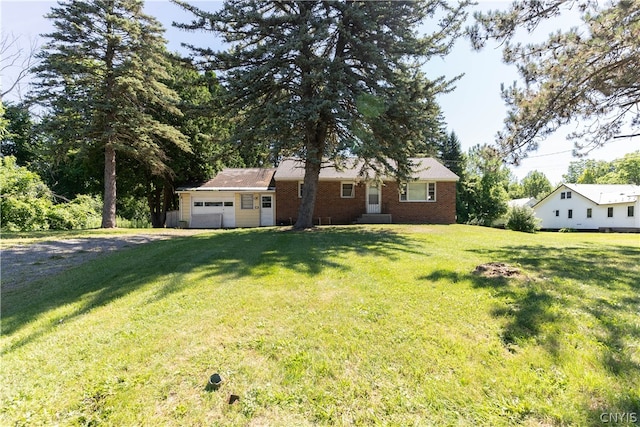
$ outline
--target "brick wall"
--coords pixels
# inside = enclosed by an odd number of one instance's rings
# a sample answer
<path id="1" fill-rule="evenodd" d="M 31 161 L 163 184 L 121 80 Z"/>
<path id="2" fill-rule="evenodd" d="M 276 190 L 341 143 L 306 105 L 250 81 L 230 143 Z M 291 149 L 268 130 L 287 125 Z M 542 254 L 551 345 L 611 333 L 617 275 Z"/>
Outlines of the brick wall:
<path id="1" fill-rule="evenodd" d="M 382 192 L 382 213 L 392 214 L 393 223 L 431 223 L 446 224 L 455 223 L 456 182 L 437 182 L 436 187 L 436 202 L 400 202 L 397 182 L 385 182 Z M 323 224 L 327 223 L 330 216 L 332 224 L 350 224 L 366 211 L 366 186 L 363 182 L 355 186 L 355 198 L 341 198 L 341 181 L 320 181 L 314 212 L 314 222 L 318 223 L 319 216 Z M 276 224 L 290 225 L 296 221 L 300 202 L 298 195 L 298 181 L 276 181 Z"/>
<path id="2" fill-rule="evenodd" d="M 422 223 L 451 224 L 456 222 L 456 182 L 436 182 L 436 202 L 414 202 L 400 201 L 398 189 L 398 184 L 395 182 L 386 182 L 382 192 L 382 213 L 388 213 L 392 215 L 392 221 L 395 223 Z"/>
<path id="3" fill-rule="evenodd" d="M 364 184 L 357 184 L 355 190 L 355 198 L 341 198 L 341 181 L 322 181 L 319 183 L 313 218 L 316 224 L 320 217 L 323 224 L 328 223 L 330 218 L 331 224 L 350 224 L 366 211 L 365 196 L 366 188 Z M 298 196 L 298 181 L 276 181 L 276 224 L 283 224 L 288 225 L 296 220 L 301 199 Z"/>

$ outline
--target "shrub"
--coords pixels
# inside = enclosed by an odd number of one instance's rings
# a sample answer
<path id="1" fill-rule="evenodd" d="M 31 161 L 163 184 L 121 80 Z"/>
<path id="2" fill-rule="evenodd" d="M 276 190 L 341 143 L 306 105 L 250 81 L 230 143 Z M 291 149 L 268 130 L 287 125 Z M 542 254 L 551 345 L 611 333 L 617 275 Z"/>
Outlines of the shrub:
<path id="1" fill-rule="evenodd" d="M 534 211 L 530 208 L 526 206 L 514 207 L 510 209 L 507 220 L 506 227 L 511 230 L 532 233 L 539 229 L 539 219 L 535 217 Z"/>
<path id="2" fill-rule="evenodd" d="M 50 200 L 39 198 L 29 198 L 10 195 L 3 195 L 0 199 L 1 223 L 2 229 L 8 231 L 23 231 L 44 230 L 49 228 L 47 217 L 47 213 L 51 205 Z"/>
<path id="3" fill-rule="evenodd" d="M 85 195 L 79 195 L 73 201 L 66 203 L 53 206 L 48 215 L 49 224 L 51 229 L 64 230 L 88 228 L 92 224 L 99 223 L 101 214 L 101 202 L 98 198 Z"/>
<path id="4" fill-rule="evenodd" d="M 2 229 L 10 231 L 19 231 L 42 230 L 48 228 L 47 213 L 52 206 L 50 190 L 36 173 L 30 171 L 24 167 L 17 166 L 15 157 L 7 156 L 0 159 L 0 219 Z"/>

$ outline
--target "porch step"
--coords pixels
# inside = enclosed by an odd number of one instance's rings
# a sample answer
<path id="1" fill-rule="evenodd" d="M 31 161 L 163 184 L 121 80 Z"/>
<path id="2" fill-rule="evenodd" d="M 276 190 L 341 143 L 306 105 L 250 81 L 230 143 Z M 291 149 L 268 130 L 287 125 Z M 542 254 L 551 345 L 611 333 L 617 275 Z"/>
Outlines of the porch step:
<path id="1" fill-rule="evenodd" d="M 362 214 L 353 224 L 392 224 L 392 218 L 391 214 Z"/>

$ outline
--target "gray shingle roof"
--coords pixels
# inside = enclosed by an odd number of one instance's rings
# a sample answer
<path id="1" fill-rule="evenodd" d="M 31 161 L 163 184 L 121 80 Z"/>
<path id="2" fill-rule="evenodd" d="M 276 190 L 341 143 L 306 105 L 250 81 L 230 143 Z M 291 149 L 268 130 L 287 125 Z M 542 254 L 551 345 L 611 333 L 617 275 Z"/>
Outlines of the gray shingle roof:
<path id="1" fill-rule="evenodd" d="M 441 181 L 456 181 L 460 178 L 434 158 L 411 158 L 414 165 L 414 172 L 413 177 L 418 180 Z M 320 170 L 320 180 L 359 180 L 364 178 L 361 173 L 363 163 L 354 159 L 349 159 L 345 167 L 341 169 L 337 169 L 334 165 L 328 164 Z M 286 159 L 281 162 L 276 171 L 274 178 L 276 181 L 281 180 L 303 180 L 304 176 L 304 163 L 299 159 Z M 384 177 L 385 180 L 391 180 L 394 178 L 388 177 Z"/>

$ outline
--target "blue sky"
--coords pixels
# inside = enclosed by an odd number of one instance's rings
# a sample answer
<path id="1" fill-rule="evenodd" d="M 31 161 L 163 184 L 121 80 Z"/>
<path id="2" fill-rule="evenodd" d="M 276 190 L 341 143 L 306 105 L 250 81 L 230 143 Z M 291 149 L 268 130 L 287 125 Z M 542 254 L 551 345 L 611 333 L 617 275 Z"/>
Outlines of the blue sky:
<path id="1" fill-rule="evenodd" d="M 441 95 L 438 99 L 444 113 L 448 128 L 456 132 L 465 151 L 473 145 L 493 142 L 496 133 L 501 129 L 507 110 L 500 96 L 501 83 L 510 84 L 519 79 L 515 67 L 506 65 L 502 61 L 502 52 L 498 44 L 490 44 L 479 52 L 473 51 L 468 40 L 461 39 L 456 44 L 452 52 L 443 59 L 435 58 L 426 64 L 427 74 L 432 77 L 443 75 L 450 77 L 465 73 L 452 93 Z M 21 37 L 21 44 L 27 48 L 29 41 L 39 39 L 39 34 L 48 32 L 51 28 L 49 21 L 43 17 L 56 3 L 52 1 L 26 0 L 2 0 L 0 8 L 2 34 L 12 33 Z M 569 126 L 546 139 L 535 152 L 518 167 L 510 168 L 519 180 L 532 170 L 544 172 L 553 184 L 560 182 L 570 162 L 576 160 L 571 153 L 574 143 L 566 141 L 565 136 L 574 128 Z M 187 22 L 191 16 L 166 0 L 146 0 L 146 11 L 161 21 L 165 27 L 170 51 L 181 51 L 181 42 L 188 42 L 200 46 L 219 46 L 219 42 L 213 34 L 198 32 L 186 32 L 171 27 L 172 21 Z M 609 160 L 622 157 L 626 153 L 640 149 L 640 137 L 614 140 L 602 148 L 592 151 L 586 158 Z M 550 33 L 580 24 L 577 14 L 569 12 L 561 17 L 544 23 L 532 35 L 518 34 L 519 41 L 534 42 L 544 40 Z M 480 1 L 476 8 L 480 10 L 504 9 L 511 3 L 506 1 Z M 193 1 L 192 3 L 204 9 L 220 8 L 221 1 Z M 8 95 L 7 100 L 15 99 Z"/>

